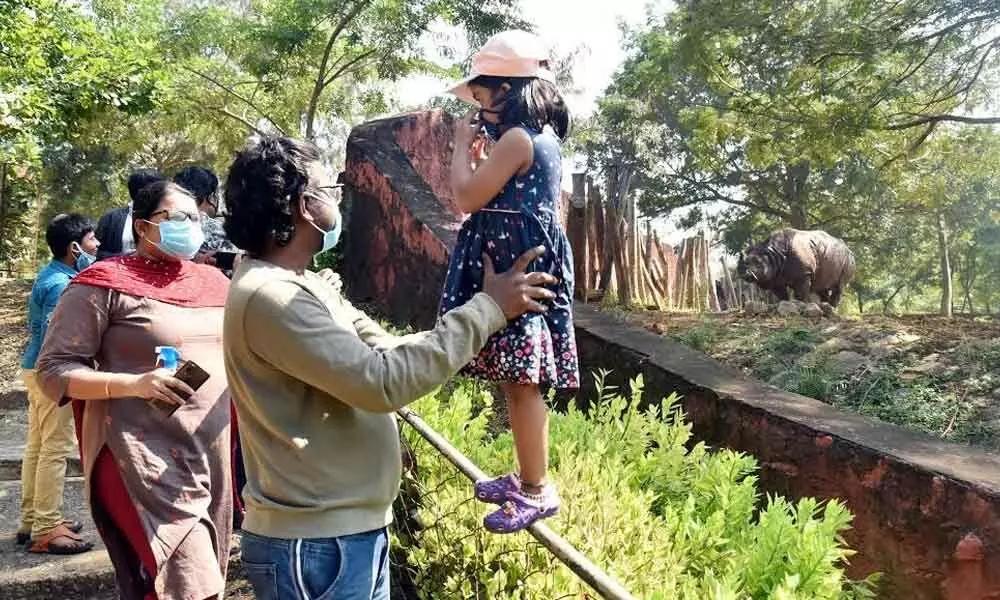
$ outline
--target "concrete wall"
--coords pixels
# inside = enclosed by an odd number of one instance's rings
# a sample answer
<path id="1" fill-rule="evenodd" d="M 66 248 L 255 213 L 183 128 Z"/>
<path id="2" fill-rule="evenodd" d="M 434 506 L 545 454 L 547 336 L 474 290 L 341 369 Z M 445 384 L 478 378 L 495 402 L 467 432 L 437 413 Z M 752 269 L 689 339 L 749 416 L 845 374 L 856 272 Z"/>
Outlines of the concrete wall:
<path id="1" fill-rule="evenodd" d="M 683 406 L 697 439 L 753 454 L 761 464 L 761 486 L 765 491 L 792 497 L 840 498 L 855 513 L 854 527 L 845 537 L 858 554 L 852 558 L 849 571 L 855 578 L 879 570 L 886 574 L 884 597 L 898 599 L 984 600 L 1000 598 L 1000 459 L 996 456 L 844 412 L 812 399 L 774 389 L 687 347 L 641 329 L 622 326 L 619 321 L 588 306 L 576 306 L 578 344 L 583 365 L 613 370 L 608 382 L 620 386 L 639 373 L 644 377 L 646 398 L 656 402 L 673 392 L 683 395 Z M 594 397 L 586 387 L 580 397 Z"/>
<path id="2" fill-rule="evenodd" d="M 643 330 L 629 328 L 589 307 L 577 306 L 577 335 L 584 371 L 611 368 L 618 384 L 642 372 L 648 397 L 654 401 L 674 391 L 684 395 L 684 407 L 699 439 L 753 454 L 760 461 L 762 490 L 792 497 L 842 498 L 856 515 L 848 540 L 858 552 L 850 564 L 851 575 L 860 576 L 879 570 L 887 574 L 884 598 L 912 600 L 1000 600 L 1000 459 L 996 456 L 868 420 L 804 397 L 778 391 L 690 349 Z M 433 323 L 449 251 L 461 222 L 447 185 L 452 123 L 445 113 L 431 111 L 366 124 L 355 129 L 348 144 L 348 227 L 345 245 L 345 281 L 352 300 L 368 304 L 396 322 L 426 327 Z M 581 398 L 591 398 L 588 380 Z"/>

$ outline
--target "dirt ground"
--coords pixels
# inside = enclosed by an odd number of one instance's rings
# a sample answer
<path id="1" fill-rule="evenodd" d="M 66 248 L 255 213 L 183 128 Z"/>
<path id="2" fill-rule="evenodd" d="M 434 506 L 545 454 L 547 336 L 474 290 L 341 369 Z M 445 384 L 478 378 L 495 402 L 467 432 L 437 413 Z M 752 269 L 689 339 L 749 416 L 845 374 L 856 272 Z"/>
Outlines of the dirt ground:
<path id="1" fill-rule="evenodd" d="M 15 280 L 0 280 L 0 395 L 5 394 L 18 385 L 20 358 L 28 339 L 27 323 L 27 300 L 31 287 L 31 283 Z"/>
<path id="2" fill-rule="evenodd" d="M 650 311 L 616 313 L 624 321 L 673 338 L 749 374 L 783 388 L 879 419 L 903 425 L 946 439 L 1000 450 L 1000 321 L 992 317 L 957 316 L 950 319 L 935 315 L 873 316 L 811 320 L 803 317 L 755 316 L 740 314 L 675 314 Z"/>

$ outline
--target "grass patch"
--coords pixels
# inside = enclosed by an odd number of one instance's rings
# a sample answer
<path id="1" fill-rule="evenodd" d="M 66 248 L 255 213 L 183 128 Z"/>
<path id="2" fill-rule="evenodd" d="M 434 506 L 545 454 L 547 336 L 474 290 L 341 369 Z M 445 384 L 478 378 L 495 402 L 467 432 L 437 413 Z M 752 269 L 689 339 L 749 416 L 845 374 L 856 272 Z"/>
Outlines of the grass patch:
<path id="1" fill-rule="evenodd" d="M 810 351 L 819 341 L 815 333 L 811 330 L 803 328 L 791 328 L 779 330 L 765 338 L 763 346 L 765 354 L 778 358 L 786 358 L 797 357 Z"/>
<path id="2" fill-rule="evenodd" d="M 809 364 L 793 364 L 771 377 L 769 382 L 773 385 L 787 391 L 824 401 L 830 401 L 834 396 L 836 391 L 843 388 L 843 382 L 838 379 L 837 373 L 829 361 L 820 360 Z"/>
<path id="3" fill-rule="evenodd" d="M 703 320 L 696 325 L 680 333 L 672 335 L 675 340 L 701 352 L 706 353 L 712 348 L 716 341 L 717 337 L 715 325 L 709 321 Z"/>

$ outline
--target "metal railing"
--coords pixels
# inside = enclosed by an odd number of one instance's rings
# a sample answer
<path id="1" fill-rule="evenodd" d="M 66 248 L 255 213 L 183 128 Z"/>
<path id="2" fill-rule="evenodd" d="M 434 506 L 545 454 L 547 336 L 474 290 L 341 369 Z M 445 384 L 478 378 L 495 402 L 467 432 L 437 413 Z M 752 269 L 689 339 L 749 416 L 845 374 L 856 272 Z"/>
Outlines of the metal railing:
<path id="1" fill-rule="evenodd" d="M 542 522 L 535 522 L 527 530 L 535 539 L 597 593 L 607 600 L 636 600 L 632 595 L 564 539 Z M 448 441 L 429 426 L 418 416 L 409 409 L 404 408 L 397 411 L 400 418 L 409 425 L 426 441 L 437 450 L 463 474 L 471 481 L 486 479 L 487 475 Z"/>

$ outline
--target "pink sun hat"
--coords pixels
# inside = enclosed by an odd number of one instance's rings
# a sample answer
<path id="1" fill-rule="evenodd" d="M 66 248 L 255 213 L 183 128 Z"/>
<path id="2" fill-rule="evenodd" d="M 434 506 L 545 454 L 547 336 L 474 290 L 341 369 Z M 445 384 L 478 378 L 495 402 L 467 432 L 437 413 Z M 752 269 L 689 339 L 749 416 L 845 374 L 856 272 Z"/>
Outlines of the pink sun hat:
<path id="1" fill-rule="evenodd" d="M 555 75 L 544 65 L 549 59 L 549 53 L 540 38 L 534 34 L 521 30 L 509 30 L 493 35 L 473 57 L 470 75 L 454 85 L 447 91 L 460 99 L 471 104 L 478 105 L 468 84 L 481 75 L 508 77 L 534 77 L 555 83 Z"/>

